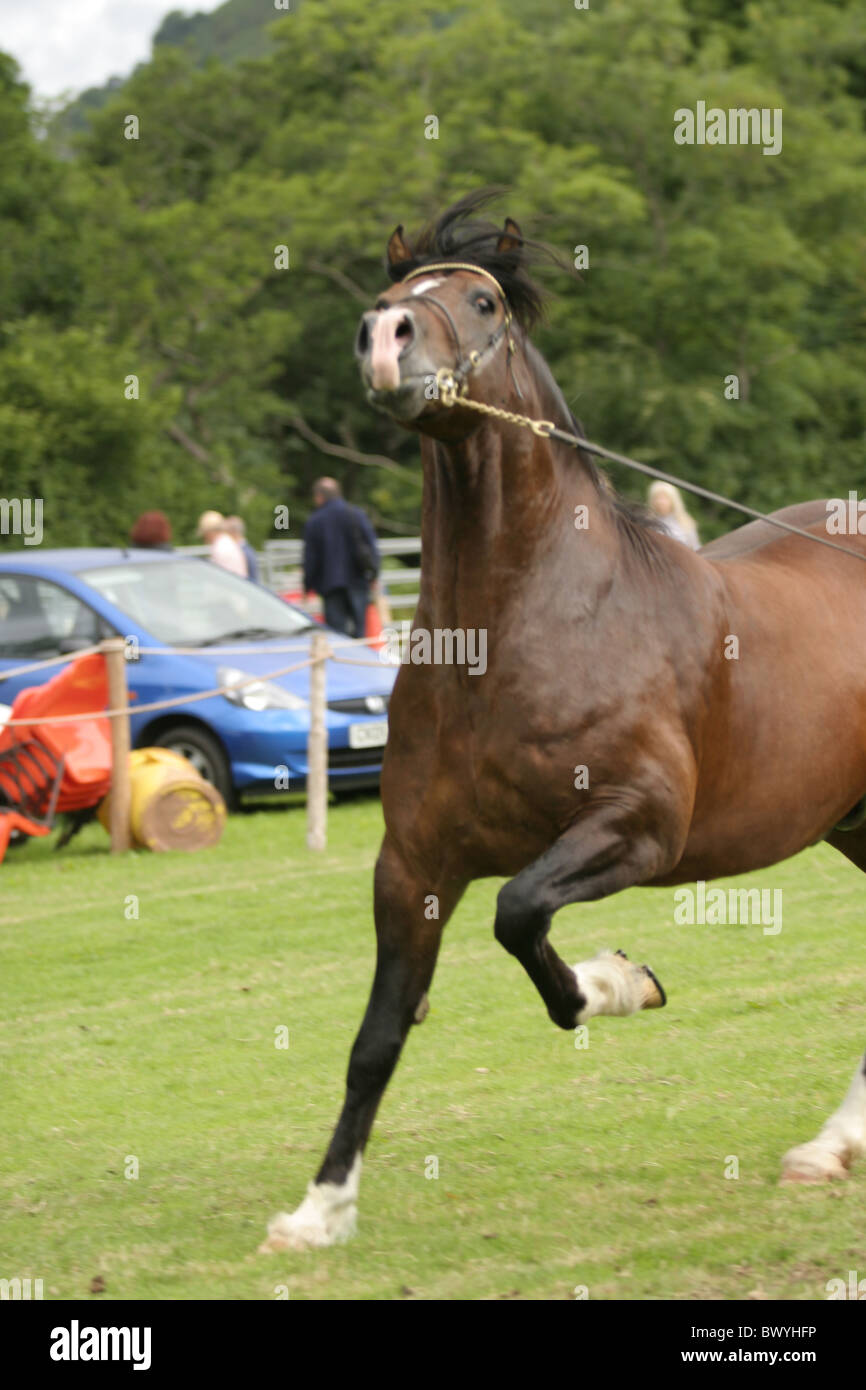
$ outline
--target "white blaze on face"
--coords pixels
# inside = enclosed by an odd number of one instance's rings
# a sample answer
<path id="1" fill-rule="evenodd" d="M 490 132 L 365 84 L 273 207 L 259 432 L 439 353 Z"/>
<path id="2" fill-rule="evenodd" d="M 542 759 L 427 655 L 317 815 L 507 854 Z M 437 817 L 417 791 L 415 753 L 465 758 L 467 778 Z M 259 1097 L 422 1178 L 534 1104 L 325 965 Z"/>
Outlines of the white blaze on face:
<path id="1" fill-rule="evenodd" d="M 411 292 L 413 296 L 418 296 L 423 294 L 434 288 L 438 287 L 443 282 L 439 279 L 432 278 L 428 279 L 422 280 L 413 287 Z"/>

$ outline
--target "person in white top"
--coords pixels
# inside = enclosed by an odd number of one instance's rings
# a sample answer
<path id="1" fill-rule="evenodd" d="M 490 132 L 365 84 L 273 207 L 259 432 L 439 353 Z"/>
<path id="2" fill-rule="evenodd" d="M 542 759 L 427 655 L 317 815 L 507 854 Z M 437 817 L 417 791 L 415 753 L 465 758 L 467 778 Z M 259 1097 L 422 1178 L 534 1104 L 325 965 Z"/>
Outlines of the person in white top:
<path id="1" fill-rule="evenodd" d="M 672 485 L 662 481 L 654 481 L 649 490 L 648 499 L 649 509 L 655 514 L 665 531 L 674 538 L 696 551 L 701 547 L 696 524 L 686 508 L 679 490 Z"/>
<path id="2" fill-rule="evenodd" d="M 241 547 L 225 528 L 225 518 L 216 510 L 208 510 L 200 517 L 197 528 L 198 533 L 209 546 L 211 562 L 243 578 L 248 578 L 247 560 Z"/>

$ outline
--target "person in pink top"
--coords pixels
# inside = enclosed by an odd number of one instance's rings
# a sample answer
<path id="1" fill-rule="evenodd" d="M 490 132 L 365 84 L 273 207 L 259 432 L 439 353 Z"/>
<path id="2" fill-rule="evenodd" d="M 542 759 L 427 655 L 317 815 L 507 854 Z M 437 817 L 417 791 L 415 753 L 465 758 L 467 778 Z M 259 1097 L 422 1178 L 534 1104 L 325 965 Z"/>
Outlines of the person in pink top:
<path id="1" fill-rule="evenodd" d="M 243 578 L 248 578 L 247 560 L 240 545 L 226 529 L 224 516 L 215 510 L 208 510 L 200 517 L 197 528 L 198 533 L 209 546 L 211 562 Z"/>

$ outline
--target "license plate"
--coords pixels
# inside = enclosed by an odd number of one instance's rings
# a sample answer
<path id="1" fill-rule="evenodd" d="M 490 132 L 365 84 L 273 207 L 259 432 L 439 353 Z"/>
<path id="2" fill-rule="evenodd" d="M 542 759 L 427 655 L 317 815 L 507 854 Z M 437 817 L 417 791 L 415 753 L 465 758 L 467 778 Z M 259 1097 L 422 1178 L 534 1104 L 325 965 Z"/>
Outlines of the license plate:
<path id="1" fill-rule="evenodd" d="M 383 746 L 387 743 L 388 731 L 388 724 L 386 720 L 382 720 L 372 723 L 365 723 L 353 724 L 349 726 L 349 746 L 353 749 L 359 749 Z"/>

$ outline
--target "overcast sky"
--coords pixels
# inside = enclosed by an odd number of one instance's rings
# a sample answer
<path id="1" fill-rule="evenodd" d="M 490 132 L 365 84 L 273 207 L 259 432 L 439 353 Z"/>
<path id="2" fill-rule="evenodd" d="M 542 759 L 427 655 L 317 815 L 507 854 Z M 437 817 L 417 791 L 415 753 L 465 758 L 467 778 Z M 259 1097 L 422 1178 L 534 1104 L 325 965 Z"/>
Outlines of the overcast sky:
<path id="1" fill-rule="evenodd" d="M 0 0 L 0 49 L 13 55 L 38 98 L 52 97 L 102 84 L 112 75 L 126 76 L 136 63 L 150 57 L 150 41 L 164 15 L 177 8 L 187 13 L 217 9 L 221 0 L 119 0 Z"/>

